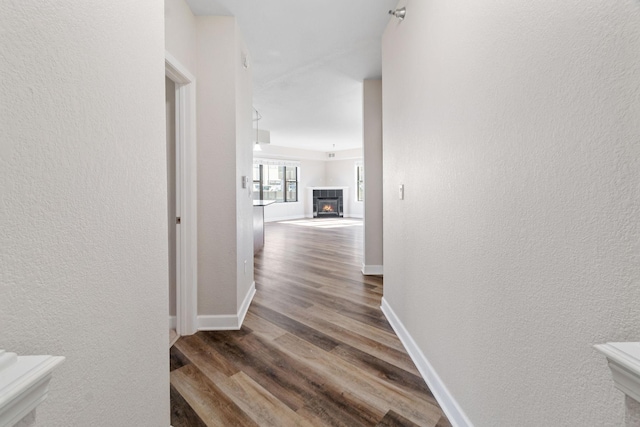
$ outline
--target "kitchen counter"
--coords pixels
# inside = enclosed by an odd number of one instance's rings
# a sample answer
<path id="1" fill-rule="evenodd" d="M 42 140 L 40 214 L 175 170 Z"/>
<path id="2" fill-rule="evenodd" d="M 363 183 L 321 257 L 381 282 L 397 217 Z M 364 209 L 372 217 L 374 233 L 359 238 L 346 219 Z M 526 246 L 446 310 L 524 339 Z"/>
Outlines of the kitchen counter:
<path id="1" fill-rule="evenodd" d="M 276 202 L 275 200 L 253 200 L 253 229 L 254 251 L 254 255 L 258 252 L 263 248 L 264 244 L 264 207 L 272 204 Z"/>

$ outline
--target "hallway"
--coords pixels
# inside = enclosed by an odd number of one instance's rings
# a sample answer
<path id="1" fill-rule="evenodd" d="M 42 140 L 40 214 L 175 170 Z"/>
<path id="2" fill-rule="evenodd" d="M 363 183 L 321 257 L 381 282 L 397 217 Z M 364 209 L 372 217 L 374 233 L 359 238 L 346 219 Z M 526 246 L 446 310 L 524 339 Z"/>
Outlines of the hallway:
<path id="1" fill-rule="evenodd" d="M 171 419 L 173 427 L 196 426 L 412 426 L 443 427 L 450 425 L 379 308 L 382 295 L 382 278 L 361 275 L 362 222 L 350 219 L 292 221 L 266 224 L 265 248 L 255 258 L 256 294 L 240 331 L 204 332 L 180 338 L 171 350 Z"/>

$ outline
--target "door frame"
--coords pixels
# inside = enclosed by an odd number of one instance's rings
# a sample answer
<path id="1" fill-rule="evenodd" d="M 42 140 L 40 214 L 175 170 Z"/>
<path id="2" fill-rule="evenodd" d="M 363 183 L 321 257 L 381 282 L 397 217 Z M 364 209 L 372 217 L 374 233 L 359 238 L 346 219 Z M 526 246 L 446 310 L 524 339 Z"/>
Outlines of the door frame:
<path id="1" fill-rule="evenodd" d="M 197 174 L 196 121 L 196 84 L 195 77 L 174 57 L 165 50 L 165 76 L 175 83 L 176 121 L 176 176 L 177 180 L 176 197 L 176 215 L 181 218 L 180 227 L 176 228 L 176 332 L 181 336 L 194 334 L 197 330 Z"/>

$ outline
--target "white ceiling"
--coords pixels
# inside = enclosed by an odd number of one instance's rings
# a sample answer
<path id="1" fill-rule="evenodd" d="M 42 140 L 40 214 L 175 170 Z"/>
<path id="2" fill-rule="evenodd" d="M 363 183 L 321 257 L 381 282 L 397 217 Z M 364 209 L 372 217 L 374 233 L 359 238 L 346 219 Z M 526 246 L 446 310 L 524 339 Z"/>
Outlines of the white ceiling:
<path id="1" fill-rule="evenodd" d="M 362 79 L 379 78 L 381 74 L 380 44 L 383 31 L 390 18 L 387 11 L 396 7 L 396 0 L 186 0 L 195 15 L 228 15 L 236 17 L 250 53 L 249 59 L 254 81 L 254 105 L 262 116 L 258 127 L 271 131 L 271 144 L 275 145 L 325 151 L 352 149 L 362 146 Z"/>

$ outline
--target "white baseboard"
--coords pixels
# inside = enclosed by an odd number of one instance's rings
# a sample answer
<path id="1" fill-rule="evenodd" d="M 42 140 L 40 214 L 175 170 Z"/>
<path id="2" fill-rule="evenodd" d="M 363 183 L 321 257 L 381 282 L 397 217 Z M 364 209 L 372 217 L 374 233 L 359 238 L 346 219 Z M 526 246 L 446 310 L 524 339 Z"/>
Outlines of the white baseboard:
<path id="1" fill-rule="evenodd" d="M 169 316 L 169 327 L 170 331 L 171 329 L 176 330 L 177 328 L 177 318 L 174 314 L 173 316 Z"/>
<path id="2" fill-rule="evenodd" d="M 347 215 L 345 215 L 343 216 L 349 218 L 364 219 L 364 216 L 361 214 L 351 214 Z"/>
<path id="3" fill-rule="evenodd" d="M 252 300 L 256 292 L 255 282 L 253 282 L 239 309 L 237 314 L 233 315 L 204 315 L 198 316 L 198 330 L 203 331 L 239 330 L 241 327 Z"/>
<path id="4" fill-rule="evenodd" d="M 383 312 L 421 374 L 426 383 L 451 423 L 455 427 L 473 427 L 473 425 L 432 366 L 402 323 L 386 300 L 382 298 L 381 308 Z"/>
<path id="5" fill-rule="evenodd" d="M 239 330 L 238 321 L 238 315 L 197 315 L 198 327 L 198 331 L 210 331 L 233 330 Z"/>
<path id="6" fill-rule="evenodd" d="M 365 275 L 383 275 L 383 266 L 381 265 L 367 265 L 363 264 L 362 267 L 362 274 Z"/>
<path id="7" fill-rule="evenodd" d="M 247 313 L 251 303 L 256 292 L 256 286 L 255 281 L 253 281 L 240 307 L 238 314 L 238 330 L 241 326 Z"/>

